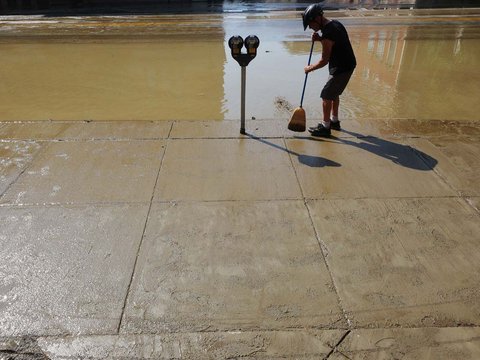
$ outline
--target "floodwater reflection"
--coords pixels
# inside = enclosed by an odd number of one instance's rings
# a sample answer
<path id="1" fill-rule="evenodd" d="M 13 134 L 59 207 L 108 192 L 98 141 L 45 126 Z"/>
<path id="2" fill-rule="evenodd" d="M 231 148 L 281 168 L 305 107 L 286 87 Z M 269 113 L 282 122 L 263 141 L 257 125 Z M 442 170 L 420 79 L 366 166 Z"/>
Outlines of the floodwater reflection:
<path id="1" fill-rule="evenodd" d="M 438 26 L 400 26 L 384 29 L 365 27 L 352 35 L 359 64 L 352 82 L 349 88 L 350 112 L 353 116 L 369 118 L 396 118 L 473 120 L 478 118 L 480 107 L 473 94 L 478 94 L 480 89 L 480 73 L 477 68 L 480 55 L 479 28 L 474 32 L 460 25 Z"/>
<path id="2" fill-rule="evenodd" d="M 303 68 L 307 60 L 310 47 L 308 32 L 304 32 L 297 12 L 284 12 L 277 14 L 224 14 L 218 15 L 113 17 L 17 20 L 0 19 L 0 120 L 206 120 L 238 119 L 240 115 L 240 66 L 231 58 L 227 43 L 230 36 L 256 34 L 261 40 L 258 55 L 247 68 L 246 118 L 288 120 L 293 109 L 299 104 L 304 77 Z M 480 56 L 480 15 L 471 9 L 468 13 L 435 15 L 367 12 L 334 13 L 330 16 L 338 18 L 347 26 L 357 56 L 358 66 L 342 99 L 341 118 L 413 118 L 417 119 L 478 120 L 480 105 L 476 100 L 480 87 L 478 60 Z M 328 76 L 326 68 L 309 75 L 304 104 L 309 119 L 319 119 L 321 110 L 319 92 Z M 316 45 L 315 57 L 320 57 L 320 45 Z"/>

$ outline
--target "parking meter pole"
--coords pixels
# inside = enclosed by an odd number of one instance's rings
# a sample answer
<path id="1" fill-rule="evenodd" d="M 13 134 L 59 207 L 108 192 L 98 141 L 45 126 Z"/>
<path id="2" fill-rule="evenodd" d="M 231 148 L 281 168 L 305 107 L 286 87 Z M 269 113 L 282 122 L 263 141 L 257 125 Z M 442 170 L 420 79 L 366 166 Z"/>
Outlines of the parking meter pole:
<path id="1" fill-rule="evenodd" d="M 256 57 L 257 53 L 257 48 L 259 47 L 260 41 L 257 36 L 253 35 L 248 35 L 244 42 L 243 37 L 236 35 L 238 36 L 233 36 L 229 39 L 228 44 L 231 50 L 232 57 L 238 62 L 241 67 L 241 123 L 240 134 L 246 134 L 245 129 L 245 110 L 246 66 Z M 242 53 L 241 50 L 244 45 L 247 49 L 247 53 Z"/>
<path id="2" fill-rule="evenodd" d="M 240 132 L 241 134 L 245 134 L 245 103 L 246 83 L 246 66 L 242 66 L 241 69 L 241 125 Z"/>

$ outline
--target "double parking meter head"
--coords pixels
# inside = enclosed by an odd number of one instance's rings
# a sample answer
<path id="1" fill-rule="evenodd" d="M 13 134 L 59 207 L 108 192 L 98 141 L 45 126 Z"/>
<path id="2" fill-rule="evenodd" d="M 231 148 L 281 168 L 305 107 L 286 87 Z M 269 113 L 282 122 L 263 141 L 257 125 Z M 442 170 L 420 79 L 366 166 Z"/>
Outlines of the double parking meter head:
<path id="1" fill-rule="evenodd" d="M 254 35 L 250 35 L 246 37 L 245 42 L 242 37 L 237 35 L 238 36 L 233 36 L 229 39 L 228 44 L 231 50 L 232 57 L 243 67 L 248 65 L 249 62 L 256 56 L 260 41 L 258 37 Z M 241 50 L 244 45 L 247 50 L 247 54 L 242 53 Z"/>

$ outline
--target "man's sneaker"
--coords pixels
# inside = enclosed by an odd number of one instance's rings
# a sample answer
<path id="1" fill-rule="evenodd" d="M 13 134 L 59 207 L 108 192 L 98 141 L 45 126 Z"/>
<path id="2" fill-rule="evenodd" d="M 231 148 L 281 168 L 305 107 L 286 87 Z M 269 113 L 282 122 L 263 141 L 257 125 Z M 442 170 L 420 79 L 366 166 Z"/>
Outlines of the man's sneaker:
<path id="1" fill-rule="evenodd" d="M 311 132 L 315 130 L 321 126 L 321 124 L 316 125 L 318 126 L 310 127 L 309 126 L 308 131 Z"/>
<path id="2" fill-rule="evenodd" d="M 339 131 L 341 130 L 340 121 L 335 121 L 337 122 L 330 121 L 330 129 Z M 319 127 L 323 127 L 323 124 L 319 123 L 318 125 L 313 127 L 309 127 L 309 131 L 311 132 L 319 128 Z"/>
<path id="3" fill-rule="evenodd" d="M 309 133 L 310 132 L 312 136 L 321 137 L 330 137 L 331 133 L 331 132 L 330 128 L 326 128 L 321 124 L 320 123 L 317 127 L 312 130 L 313 129 L 309 129 Z"/>
<path id="4" fill-rule="evenodd" d="M 330 121 L 330 128 L 333 130 L 341 131 L 339 130 L 341 130 L 340 121 Z"/>

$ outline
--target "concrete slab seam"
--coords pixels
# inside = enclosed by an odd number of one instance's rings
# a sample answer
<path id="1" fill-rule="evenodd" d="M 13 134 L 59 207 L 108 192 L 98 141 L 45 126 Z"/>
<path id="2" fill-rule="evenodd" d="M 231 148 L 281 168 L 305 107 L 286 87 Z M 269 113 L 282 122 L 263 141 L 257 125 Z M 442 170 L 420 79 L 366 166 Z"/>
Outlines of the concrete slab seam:
<path id="1" fill-rule="evenodd" d="M 161 200 L 154 200 L 155 203 L 198 203 L 219 203 L 238 202 L 252 203 L 261 202 L 259 203 L 268 202 L 280 202 L 285 201 L 285 202 L 298 200 L 313 201 L 336 200 L 340 201 L 357 200 L 366 200 L 370 199 L 385 200 L 432 199 L 459 199 L 470 198 L 469 196 L 453 195 L 441 195 L 435 196 L 430 195 L 426 196 L 388 196 L 378 197 L 364 196 L 343 198 L 341 197 L 317 197 L 289 198 L 247 199 L 207 199 L 203 200 L 185 199 Z M 117 204 L 144 203 L 146 202 L 111 202 L 111 204 Z M 104 203 L 97 203 L 100 205 L 105 204 L 109 204 L 109 201 Z M 0 204 L 0 207 L 4 205 L 13 206 L 9 204 Z M 56 205 L 54 202 L 52 205 Z M 36 205 L 42 205 L 41 203 Z"/>
<path id="2" fill-rule="evenodd" d="M 387 311 L 399 309 L 404 310 L 408 310 L 421 308 L 427 306 L 432 306 L 450 304 L 455 304 L 459 302 L 458 300 L 451 300 L 453 301 L 435 302 L 426 303 L 404 306 L 400 307 L 384 307 L 373 310 L 355 310 L 355 315 L 364 314 L 374 313 L 380 311 Z M 430 326 L 420 327 L 415 324 L 402 324 L 400 328 L 404 329 L 444 328 L 478 328 L 480 325 L 477 323 L 467 322 L 453 321 L 447 322 L 439 323 L 438 326 L 428 325 Z M 399 328 L 397 325 L 385 326 L 368 325 L 364 326 L 355 326 L 354 330 L 364 329 L 362 330 L 381 329 L 394 329 Z M 353 311 L 348 313 L 353 314 Z"/>
<path id="3" fill-rule="evenodd" d="M 167 135 L 167 139 L 169 139 L 175 123 L 175 121 L 172 121 L 170 125 L 170 127 Z"/>
<path id="4" fill-rule="evenodd" d="M 463 198 L 466 203 L 471 207 L 480 215 L 480 208 L 478 208 L 476 207 L 474 202 L 471 199 L 471 197 L 465 196 Z"/>
<path id="5" fill-rule="evenodd" d="M 84 202 L 86 203 L 72 202 L 30 203 L 0 204 L 0 208 L 17 208 L 40 207 L 47 207 L 70 206 L 80 207 L 91 206 L 111 206 L 134 205 L 145 205 L 151 203 L 148 201 L 107 201 L 103 202 Z M 303 200 L 299 198 L 281 198 L 277 199 L 236 199 L 192 200 L 187 199 L 159 200 L 154 200 L 153 203 L 160 204 L 189 204 L 212 203 L 258 203 L 293 202 Z M 329 199 L 305 199 L 308 200 L 331 200 Z M 337 199 L 341 201 L 346 199 Z"/>
<path id="6" fill-rule="evenodd" d="M 198 332 L 182 332 L 178 333 L 169 333 L 161 334 L 157 333 L 125 334 L 94 334 L 71 336 L 63 336 L 59 335 L 51 336 L 36 336 L 32 337 L 24 336 L 18 337 L 0 338 L 0 344 L 2 344 L 0 351 L 0 355 L 13 355 L 20 356 L 24 355 L 31 356 L 37 356 L 32 358 L 45 360 L 50 359 L 45 352 L 46 348 L 42 346 L 42 342 L 47 341 L 58 342 L 67 341 L 87 341 L 93 338 L 115 337 L 119 339 L 123 337 L 137 336 L 156 337 L 181 335 L 202 335 Z M 339 350 L 349 334 L 357 330 L 362 330 L 361 328 L 346 331 L 334 345 L 328 342 L 324 344 L 331 349 L 327 355 L 322 360 L 328 359 L 335 354 L 340 354 L 348 359 L 351 359 L 343 351 Z M 470 342 L 479 340 L 480 336 L 472 336 L 467 339 L 461 339 L 441 342 L 444 344 L 463 344 L 467 341 Z M 255 334 L 259 332 L 255 331 L 245 331 L 244 333 L 250 333 Z M 272 332 L 285 333 L 285 331 L 274 331 Z M 427 329 L 429 328 L 415 328 L 419 330 Z M 182 346 L 181 340 L 177 345 Z M 372 350 L 363 350 L 369 353 Z M 375 329 L 366 329 L 370 331 Z M 221 334 L 226 332 L 217 332 Z"/>
<path id="7" fill-rule="evenodd" d="M 0 208 L 14 208 L 37 207 L 47 207 L 52 206 L 50 207 L 63 206 L 113 206 L 132 205 L 136 205 L 147 204 L 150 202 L 140 201 L 106 201 L 104 202 L 83 202 L 85 203 L 77 202 L 59 202 L 41 203 L 37 202 L 8 204 L 9 203 L 0 204 Z M 1 200 L 1 193 L 0 195 L 0 202 Z"/>
<path id="8" fill-rule="evenodd" d="M 370 199 L 385 200 L 404 200 L 413 199 L 411 200 L 418 199 L 463 199 L 462 195 L 441 195 L 435 196 L 429 195 L 427 196 L 404 196 L 406 197 L 398 196 L 386 196 L 380 197 L 364 196 L 354 197 L 354 196 L 346 198 L 342 197 L 306 197 L 305 200 L 308 201 L 317 201 L 334 200 L 338 201 L 359 200 L 366 200 Z"/>
<path id="9" fill-rule="evenodd" d="M 245 135 L 231 136 L 232 135 L 220 136 L 192 136 L 186 137 L 172 136 L 170 132 L 167 139 L 176 140 L 212 140 L 217 139 L 226 140 L 230 139 L 234 140 L 241 139 L 247 139 L 250 137 L 254 136 L 258 139 L 284 139 L 303 140 L 321 142 L 332 143 L 336 144 L 341 143 L 341 139 L 359 139 L 372 138 L 377 136 L 371 135 L 354 135 L 338 137 L 331 137 L 330 140 L 326 139 L 315 138 L 308 136 L 303 136 L 294 134 L 290 135 L 254 135 L 247 132 Z M 396 136 L 385 136 L 382 138 L 391 139 L 400 139 Z M 420 138 L 415 136 L 409 136 L 407 135 L 402 138 L 406 139 L 415 138 Z M 150 138 L 144 140 L 154 140 L 156 139 Z M 161 140 L 166 138 L 159 138 L 155 140 Z"/>
<path id="10" fill-rule="evenodd" d="M 166 141 L 165 148 L 159 164 L 158 170 L 154 186 L 152 190 L 149 207 L 146 216 L 143 228 L 141 237 L 134 262 L 132 271 L 126 293 L 117 329 L 117 334 L 119 334 L 123 321 L 128 298 L 129 296 L 131 287 L 135 273 L 140 252 L 144 239 L 149 217 L 152 207 L 154 197 L 156 188 L 160 174 L 160 173 L 165 156 L 168 146 L 168 141 Z"/>
<path id="11" fill-rule="evenodd" d="M 337 352 L 337 349 L 351 332 L 351 330 L 349 330 L 345 332 L 345 333 L 334 346 L 330 352 L 328 353 L 324 359 L 325 360 L 326 360 L 335 352 Z M 342 355 L 346 356 L 343 354 L 342 354 Z"/>
<path id="12" fill-rule="evenodd" d="M 356 353 L 363 355 L 362 359 L 378 358 L 379 354 L 379 349 L 358 349 L 352 350 L 346 349 L 341 351 L 337 349 L 334 353 L 339 354 L 350 360 L 357 359 Z M 431 350 L 442 346 L 449 345 L 460 345 L 464 344 L 468 341 L 469 342 L 476 341 L 480 340 L 480 337 L 473 337 L 466 340 L 448 341 L 444 341 L 436 343 L 429 345 L 428 349 Z M 390 337 L 385 337 L 385 338 L 378 340 L 377 343 L 383 340 L 399 340 L 398 338 Z M 420 347 L 415 345 L 409 348 L 409 347 L 404 351 L 410 350 L 410 351 L 418 349 Z M 392 349 L 392 346 L 382 348 L 383 351 Z M 350 355 L 355 357 L 352 358 L 344 353 L 345 352 L 353 353 Z M 460 357 L 455 357 L 455 359 L 460 359 Z M 452 359 L 450 356 L 448 359 Z M 397 357 L 394 358 L 397 359 Z"/>
<path id="13" fill-rule="evenodd" d="M 351 328 L 351 322 L 345 309 L 342 304 L 342 300 L 339 293 L 338 287 L 336 283 L 329 263 L 327 259 L 328 254 L 326 244 L 323 243 L 317 230 L 314 223 L 311 213 L 310 209 L 306 200 L 304 200 L 304 205 L 308 213 L 309 218 L 319 247 L 326 267 L 329 273 L 330 278 L 335 291 L 336 296 L 338 301 L 338 305 L 343 315 L 348 327 Z"/>
<path id="14" fill-rule="evenodd" d="M 428 167 L 433 171 L 435 175 L 451 189 L 457 193 L 460 197 L 460 191 L 453 186 L 453 185 L 449 183 L 447 179 L 440 174 L 435 168 L 431 166 L 421 153 L 416 149 L 412 147 L 411 148 L 416 156 Z"/>
<path id="15" fill-rule="evenodd" d="M 290 327 L 282 328 L 247 329 L 245 330 L 232 329 L 212 330 L 180 331 L 175 330 L 162 332 L 140 331 L 135 331 L 126 333 L 106 332 L 99 333 L 93 332 L 77 335 L 71 335 L 65 334 L 26 336 L 0 337 L 0 340 L 11 340 L 27 338 L 35 340 L 42 339 L 59 339 L 84 338 L 108 336 L 119 336 L 142 335 L 149 336 L 186 335 L 195 334 L 199 335 L 204 334 L 219 334 L 232 332 L 246 334 L 255 334 L 259 332 L 266 333 L 299 333 L 307 331 L 319 331 L 344 330 L 345 332 L 335 346 L 337 346 L 351 333 L 360 330 L 399 330 L 403 329 L 408 330 L 420 330 L 431 329 L 435 330 L 442 329 L 460 329 L 464 328 L 478 330 L 480 331 L 480 325 L 438 326 L 439 327 L 431 326 L 396 326 L 388 327 L 356 326 L 349 329 L 341 328 L 335 329 L 319 327 L 300 326 L 297 328 Z M 480 339 L 480 335 L 470 338 L 475 340 Z M 453 343 L 459 341 L 450 341 Z"/>
<path id="16" fill-rule="evenodd" d="M 39 151 L 35 154 L 33 154 L 31 161 L 25 165 L 25 166 L 14 180 L 6 187 L 4 192 L 0 194 L 0 201 L 2 200 L 4 196 L 9 190 L 16 181 L 27 171 L 37 158 L 45 152 L 48 147 L 48 145 L 44 147 L 41 147 Z M 27 141 L 33 143 L 38 143 L 38 141 Z M 18 140 L 21 141 L 23 140 Z"/>
<path id="17" fill-rule="evenodd" d="M 294 175 L 295 173 L 295 178 L 297 182 L 303 200 L 305 203 L 305 194 L 302 188 L 301 183 L 292 158 L 292 155 L 298 155 L 290 150 L 285 140 L 285 137 L 283 137 L 283 141 L 282 139 L 285 148 L 288 154 L 290 162 L 290 164 L 293 170 Z"/>
<path id="18" fill-rule="evenodd" d="M 43 139 L 20 137 L 16 138 L 0 139 L 0 142 L 29 141 L 42 142 L 84 142 L 107 141 L 116 141 L 120 142 L 125 141 L 156 141 L 169 139 L 174 140 L 197 140 L 201 139 L 205 140 L 222 139 L 222 140 L 229 139 L 235 140 L 238 139 L 248 139 L 248 135 L 252 136 L 254 135 L 248 133 L 244 135 L 232 136 L 234 135 L 218 136 L 192 136 L 186 137 L 172 136 L 173 128 L 173 122 L 166 137 L 159 136 L 159 137 L 132 138 L 124 137 L 109 137 L 77 138 L 71 138 L 58 136 L 57 138 Z M 329 139 L 321 139 L 293 134 L 291 135 L 261 135 L 257 138 L 264 139 L 280 139 L 284 138 L 296 140 L 303 140 L 334 143 L 341 143 L 341 139 L 363 139 L 377 137 L 373 135 L 356 135 L 337 137 L 332 137 Z M 416 136 L 405 135 L 401 136 L 383 136 L 383 138 L 396 140 L 401 139 L 418 139 L 423 137 Z"/>
<path id="19" fill-rule="evenodd" d="M 350 320 L 349 320 L 345 310 L 342 305 L 341 299 L 338 290 L 338 288 L 334 280 L 333 275 L 326 257 L 326 252 L 325 254 L 324 246 L 321 241 L 313 220 L 312 216 L 305 197 L 297 172 L 293 163 L 292 154 L 290 151 L 288 153 L 291 164 L 298 184 L 302 195 L 304 205 L 307 211 L 311 226 L 313 230 L 323 258 L 323 260 L 328 271 L 330 279 L 334 288 L 338 303 L 338 305 L 348 326 L 350 326 Z M 285 139 L 283 139 L 284 145 L 288 149 Z"/>
<path id="20" fill-rule="evenodd" d="M 105 137 L 101 138 L 88 138 L 80 139 L 68 138 L 46 139 L 34 139 L 28 140 L 18 139 L 18 140 L 23 141 L 31 141 L 51 143 L 78 143 L 101 142 L 134 142 L 151 141 L 155 141 L 166 140 L 168 137 L 161 137 L 139 138 L 122 138 Z M 15 139 L 12 141 L 16 141 L 17 139 Z"/>

